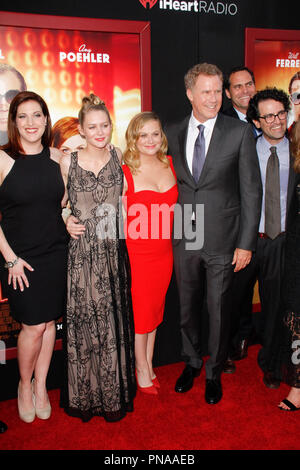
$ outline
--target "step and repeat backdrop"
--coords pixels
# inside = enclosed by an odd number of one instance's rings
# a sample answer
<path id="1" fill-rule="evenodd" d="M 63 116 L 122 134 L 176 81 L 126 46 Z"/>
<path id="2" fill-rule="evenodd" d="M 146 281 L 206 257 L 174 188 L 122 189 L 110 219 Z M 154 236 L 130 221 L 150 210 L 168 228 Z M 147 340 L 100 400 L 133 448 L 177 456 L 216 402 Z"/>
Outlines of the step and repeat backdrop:
<path id="1" fill-rule="evenodd" d="M 300 116 L 300 38 L 297 15 L 292 15 L 287 7 L 279 0 L 192 1 L 176 0 L 113 0 L 96 4 L 91 0 L 80 2 L 53 0 L 50 6 L 34 0 L 29 5 L 16 6 L 17 12 L 0 11 L 0 143 L 6 141 L 6 122 L 9 102 L 15 92 L 26 88 L 42 95 L 49 106 L 56 139 L 52 144 L 67 151 L 84 144 L 77 132 L 77 116 L 82 97 L 92 91 L 105 101 L 114 121 L 113 143 L 124 150 L 124 134 L 131 117 L 139 111 L 152 109 L 157 112 L 163 122 L 181 119 L 190 112 L 190 106 L 185 94 L 183 76 L 189 68 L 197 62 L 216 63 L 225 73 L 235 66 L 245 64 L 255 72 L 257 90 L 271 85 L 283 88 L 290 96 L 292 108 L 290 124 Z M 160 364 L 180 361 L 180 346 L 178 301 L 175 282 L 173 278 L 166 301 L 164 321 L 159 329 L 155 360 Z M 17 338 L 20 326 L 12 320 L 7 302 L 0 292 L 0 363 L 15 356 Z M 256 290 L 254 297 L 254 311 L 259 311 L 259 298 Z M 57 330 L 59 347 L 62 324 L 58 321 Z"/>
<path id="2" fill-rule="evenodd" d="M 256 82 L 256 86 L 258 90 L 274 86 L 284 90 L 290 97 L 291 110 L 289 114 L 288 126 L 290 126 L 299 119 L 300 115 L 300 30 L 279 30 L 255 28 L 246 28 L 245 35 L 245 61 L 248 67 L 254 71 Z"/>
<path id="3" fill-rule="evenodd" d="M 150 40 L 150 25 L 146 22 L 116 21 L 68 18 L 33 15 L 23 15 L 0 12 L 0 89 L 1 97 L 0 118 L 1 144 L 7 143 L 7 120 L 9 105 L 14 96 L 21 90 L 31 90 L 41 95 L 48 104 L 53 126 L 53 146 L 60 148 L 64 152 L 70 152 L 85 145 L 85 141 L 78 133 L 78 112 L 81 106 L 82 98 L 90 93 L 98 95 L 105 103 L 111 115 L 113 123 L 112 143 L 124 151 L 125 132 L 131 118 L 143 109 L 151 109 Z M 3 362 L 4 348 L 6 360 L 16 357 L 16 343 L 20 325 L 12 319 L 4 293 L 0 289 L 0 342 Z M 59 341 L 61 334 L 62 324 L 60 319 L 57 323 L 57 336 Z"/>

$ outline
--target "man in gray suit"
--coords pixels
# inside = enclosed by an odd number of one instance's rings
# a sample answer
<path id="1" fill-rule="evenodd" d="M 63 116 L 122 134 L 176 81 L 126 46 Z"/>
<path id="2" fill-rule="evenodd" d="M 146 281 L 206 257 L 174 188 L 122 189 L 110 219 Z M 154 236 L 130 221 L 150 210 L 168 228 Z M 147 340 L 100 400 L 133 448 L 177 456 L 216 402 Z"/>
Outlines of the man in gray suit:
<path id="1" fill-rule="evenodd" d="M 256 92 L 254 73 L 245 66 L 236 66 L 231 69 L 224 81 L 224 89 L 227 97 L 231 102 L 230 106 L 223 111 L 225 115 L 240 119 L 243 121 L 247 122 L 246 114 L 249 102 Z"/>
<path id="2" fill-rule="evenodd" d="M 231 319 L 231 331 L 229 343 L 229 357 L 224 366 L 224 372 L 231 373 L 235 371 L 235 365 L 233 361 L 242 359 L 247 357 L 248 347 L 250 340 L 254 335 L 253 312 L 253 298 L 254 290 L 251 284 L 247 293 L 244 298 L 244 302 L 239 306 L 241 310 L 233 309 L 234 314 Z M 227 97 L 231 102 L 230 106 L 223 110 L 223 114 L 248 122 L 246 115 L 250 99 L 254 96 L 256 92 L 255 79 L 253 71 L 242 65 L 232 67 L 224 80 L 224 90 Z M 251 123 L 253 132 L 255 137 L 261 134 L 261 129 L 256 129 L 255 124 Z M 237 276 L 234 276 L 233 283 L 233 290 L 237 289 Z"/>
<path id="3" fill-rule="evenodd" d="M 165 130 L 178 181 L 179 196 L 178 201 L 184 219 L 190 226 L 184 226 L 182 238 L 176 239 L 178 233 L 174 233 L 174 262 L 180 301 L 182 352 L 186 363 L 186 367 L 176 383 L 175 390 L 180 393 L 188 391 L 193 385 L 194 378 L 199 375 L 203 362 L 199 328 L 204 296 L 206 293 L 209 322 L 209 336 L 208 340 L 209 358 L 206 363 L 206 383 L 205 398 L 207 403 L 214 404 L 222 399 L 221 373 L 227 357 L 231 307 L 231 286 L 233 274 L 248 265 L 256 245 L 262 193 L 260 173 L 254 138 L 250 125 L 219 113 L 222 101 L 223 74 L 215 65 L 203 63 L 195 66 L 185 75 L 186 94 L 192 106 L 192 114 L 178 124 L 168 125 Z M 204 239 L 203 246 L 194 248 L 190 242 L 191 229 L 195 231 L 195 238 L 200 231 L 204 229 Z M 191 217 L 185 217 L 183 213 L 191 211 Z M 203 221 L 200 213 L 199 206 L 203 208 Z"/>

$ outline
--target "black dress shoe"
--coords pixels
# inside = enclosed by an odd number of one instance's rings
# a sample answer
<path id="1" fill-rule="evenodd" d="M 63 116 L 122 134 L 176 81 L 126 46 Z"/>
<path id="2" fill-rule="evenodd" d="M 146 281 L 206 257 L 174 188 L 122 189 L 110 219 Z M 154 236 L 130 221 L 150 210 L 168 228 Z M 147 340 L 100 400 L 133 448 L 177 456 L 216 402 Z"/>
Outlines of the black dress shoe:
<path id="1" fill-rule="evenodd" d="M 193 386 L 194 378 L 199 376 L 200 374 L 201 368 L 199 369 L 193 367 L 189 365 L 186 365 L 186 366 L 182 373 L 178 379 L 175 386 L 175 391 L 178 393 L 183 393 L 189 391 Z"/>
<path id="2" fill-rule="evenodd" d="M 276 379 L 273 375 L 272 372 L 265 372 L 263 377 L 263 381 L 266 386 L 267 387 L 271 389 L 278 389 L 280 385 L 280 380 Z"/>
<path id="3" fill-rule="evenodd" d="M 7 429 L 7 426 L 4 422 L 0 421 L 0 433 L 4 433 Z"/>
<path id="4" fill-rule="evenodd" d="M 248 351 L 249 341 L 248 339 L 244 339 L 240 341 L 239 340 L 237 347 L 234 352 L 235 353 L 230 354 L 230 357 L 231 359 L 236 361 L 241 360 L 247 357 L 248 355 Z"/>
<path id="5" fill-rule="evenodd" d="M 218 403 L 221 399 L 222 397 L 222 386 L 220 380 L 214 379 L 206 379 L 205 399 L 208 404 L 214 404 Z"/>
<path id="6" fill-rule="evenodd" d="M 226 373 L 234 373 L 236 371 L 236 367 L 232 359 L 230 358 L 228 358 L 225 363 L 223 367 L 223 372 Z"/>

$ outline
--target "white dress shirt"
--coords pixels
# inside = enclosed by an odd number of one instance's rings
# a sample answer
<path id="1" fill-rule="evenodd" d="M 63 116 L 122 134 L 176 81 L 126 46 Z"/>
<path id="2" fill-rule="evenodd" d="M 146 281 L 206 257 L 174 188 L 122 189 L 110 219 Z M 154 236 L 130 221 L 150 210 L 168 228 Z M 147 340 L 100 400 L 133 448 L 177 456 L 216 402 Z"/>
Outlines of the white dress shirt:
<path id="1" fill-rule="evenodd" d="M 247 123 L 248 123 L 246 115 L 238 110 L 238 109 L 234 107 L 234 109 L 238 115 L 239 119 L 246 122 Z"/>
<path id="2" fill-rule="evenodd" d="M 280 187 L 281 224 L 281 230 L 285 232 L 286 215 L 287 195 L 290 162 L 289 141 L 285 136 L 276 146 L 277 154 L 279 159 Z M 257 145 L 256 145 L 260 168 L 263 188 L 262 207 L 260 223 L 259 228 L 259 232 L 265 233 L 265 183 L 267 162 L 270 155 L 270 148 L 272 145 L 261 135 L 257 140 Z"/>

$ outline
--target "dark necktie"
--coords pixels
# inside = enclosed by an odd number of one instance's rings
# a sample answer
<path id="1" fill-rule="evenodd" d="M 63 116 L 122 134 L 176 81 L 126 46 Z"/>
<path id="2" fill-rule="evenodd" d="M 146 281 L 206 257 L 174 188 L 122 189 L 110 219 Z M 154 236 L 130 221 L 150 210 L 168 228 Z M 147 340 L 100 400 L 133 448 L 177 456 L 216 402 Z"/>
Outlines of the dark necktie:
<path id="1" fill-rule="evenodd" d="M 271 154 L 268 160 L 267 165 L 266 173 L 265 190 L 265 233 L 272 239 L 276 238 L 280 234 L 281 230 L 281 221 L 280 198 L 280 186 L 279 165 L 279 161 L 278 156 L 276 151 L 276 147 L 270 147 Z"/>
<path id="2" fill-rule="evenodd" d="M 204 131 L 204 127 L 201 123 L 199 126 L 198 124 L 199 133 L 197 138 L 195 142 L 192 165 L 192 172 L 195 182 L 198 183 L 205 159 L 205 144 Z"/>

